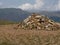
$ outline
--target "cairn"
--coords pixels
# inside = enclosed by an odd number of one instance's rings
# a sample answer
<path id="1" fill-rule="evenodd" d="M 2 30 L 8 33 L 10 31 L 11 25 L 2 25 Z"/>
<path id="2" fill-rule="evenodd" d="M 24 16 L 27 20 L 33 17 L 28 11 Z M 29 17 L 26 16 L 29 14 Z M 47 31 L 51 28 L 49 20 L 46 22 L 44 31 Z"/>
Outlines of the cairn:
<path id="1" fill-rule="evenodd" d="M 32 15 L 25 19 L 21 25 L 21 28 L 25 29 L 29 29 L 34 30 L 32 29 L 41 30 L 59 30 L 60 29 L 60 25 L 59 25 L 55 22 L 52 20 L 51 20 L 47 17 L 43 15 L 33 13 Z"/>

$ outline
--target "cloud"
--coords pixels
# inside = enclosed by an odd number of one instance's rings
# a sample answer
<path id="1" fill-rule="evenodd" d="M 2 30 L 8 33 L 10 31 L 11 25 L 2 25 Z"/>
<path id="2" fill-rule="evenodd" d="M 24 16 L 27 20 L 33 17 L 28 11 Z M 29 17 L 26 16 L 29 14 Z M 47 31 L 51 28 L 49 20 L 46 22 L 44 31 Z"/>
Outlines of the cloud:
<path id="1" fill-rule="evenodd" d="M 35 4 L 31 4 L 31 3 L 26 3 L 19 6 L 18 6 L 18 8 L 24 9 L 23 10 L 46 10 L 46 11 L 57 11 L 57 10 L 60 10 L 60 0 L 58 0 L 56 1 L 56 0 L 50 0 L 50 2 L 46 0 L 35 0 Z M 52 1 L 52 2 L 51 1 Z M 51 2 L 51 3 L 50 3 Z"/>
<path id="2" fill-rule="evenodd" d="M 57 7 L 60 11 L 60 0 L 59 0 L 57 6 Z"/>
<path id="3" fill-rule="evenodd" d="M 56 11 L 60 10 L 60 0 L 58 0 L 57 4 L 53 5 L 51 8 L 51 9 Z"/>
<path id="4" fill-rule="evenodd" d="M 38 10 L 39 9 L 44 5 L 43 0 L 36 0 L 35 3 L 36 4 L 31 5 L 33 4 L 27 3 L 23 4 L 17 7 L 22 9 L 25 10 L 33 10 L 31 9 Z"/>
<path id="5" fill-rule="evenodd" d="M 4 3 L 0 2 L 0 6 Z"/>
<path id="6" fill-rule="evenodd" d="M 45 10 L 48 11 L 57 11 L 58 7 L 57 9 L 57 4 L 53 5 L 51 5 L 47 6 Z"/>
<path id="7" fill-rule="evenodd" d="M 40 9 L 44 4 L 45 3 L 41 0 L 36 0 L 36 4 L 35 4 L 32 6 L 36 9 Z"/>
<path id="8" fill-rule="evenodd" d="M 46 6 L 45 8 L 44 6 L 42 10 L 51 11 L 56 11 L 60 10 L 60 0 L 57 0 L 57 3 L 56 1 L 52 0 L 53 1 L 55 1 L 51 3 L 50 5 L 50 2 L 48 6 L 47 7 L 45 3 L 45 7 Z M 47 3 L 47 2 L 46 1 L 46 3 Z"/>
<path id="9" fill-rule="evenodd" d="M 25 4 L 24 4 L 18 7 L 19 8 L 20 8 L 24 10 L 28 10 L 33 8 L 33 5 L 32 5 L 28 3 L 27 3 Z"/>
<path id="10" fill-rule="evenodd" d="M 50 6 L 50 9 L 53 10 L 57 11 L 60 10 L 60 0 L 58 0 L 57 3 L 57 4 Z"/>

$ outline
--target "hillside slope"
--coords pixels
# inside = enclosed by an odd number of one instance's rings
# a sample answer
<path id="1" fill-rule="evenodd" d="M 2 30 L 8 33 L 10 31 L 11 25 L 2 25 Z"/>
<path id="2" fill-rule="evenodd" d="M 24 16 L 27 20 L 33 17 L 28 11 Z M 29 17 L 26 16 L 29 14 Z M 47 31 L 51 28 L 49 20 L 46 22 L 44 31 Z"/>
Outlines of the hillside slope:
<path id="1" fill-rule="evenodd" d="M 2 20 L 13 21 L 17 22 L 21 21 L 27 17 L 30 13 L 26 11 L 20 10 L 22 9 L 10 8 L 3 8 L 5 9 L 0 9 L 0 20 Z"/>

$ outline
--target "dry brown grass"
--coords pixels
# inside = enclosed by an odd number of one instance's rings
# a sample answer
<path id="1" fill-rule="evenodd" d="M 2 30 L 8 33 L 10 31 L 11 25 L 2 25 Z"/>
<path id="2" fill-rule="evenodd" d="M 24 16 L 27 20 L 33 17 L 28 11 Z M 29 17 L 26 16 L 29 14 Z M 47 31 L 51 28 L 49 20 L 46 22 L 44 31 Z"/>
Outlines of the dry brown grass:
<path id="1" fill-rule="evenodd" d="M 15 25 L 0 25 L 0 45 L 60 45 L 60 30 L 55 31 L 51 31 L 39 30 L 29 30 L 17 29 L 17 30 L 12 27 L 15 27 Z"/>

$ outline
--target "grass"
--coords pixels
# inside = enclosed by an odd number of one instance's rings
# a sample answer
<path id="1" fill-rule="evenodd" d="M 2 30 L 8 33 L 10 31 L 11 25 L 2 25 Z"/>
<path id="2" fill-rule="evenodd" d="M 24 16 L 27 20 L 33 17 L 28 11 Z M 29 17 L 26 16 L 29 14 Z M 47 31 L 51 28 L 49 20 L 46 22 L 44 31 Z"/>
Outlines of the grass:
<path id="1" fill-rule="evenodd" d="M 18 22 L 6 21 L 0 20 L 0 25 L 4 25 L 13 24 L 17 24 Z"/>
<path id="2" fill-rule="evenodd" d="M 60 33 L 58 33 L 55 35 L 53 34 L 42 35 L 40 32 L 30 31 L 27 30 L 27 32 L 24 31 L 22 31 L 22 33 L 20 31 L 17 31 L 12 34 L 9 33 L 3 33 L 3 35 L 0 34 L 0 45 L 60 45 Z M 20 32 L 20 33 L 19 32 Z M 28 32 L 28 33 L 27 33 Z"/>
<path id="3" fill-rule="evenodd" d="M 17 30 L 12 27 L 15 27 L 15 25 L 13 26 L 13 25 L 7 25 L 7 24 L 11 24 L 10 22 L 6 23 L 5 22 L 1 24 L 1 22 L 0 23 L 2 26 L 0 26 L 0 45 L 60 45 L 60 30 L 56 30 L 56 31 L 46 31 L 46 30 L 23 30 L 23 29 L 18 29 Z M 2 24 L 4 24 L 4 25 L 2 25 Z M 13 24 L 13 23 L 12 23 Z"/>

